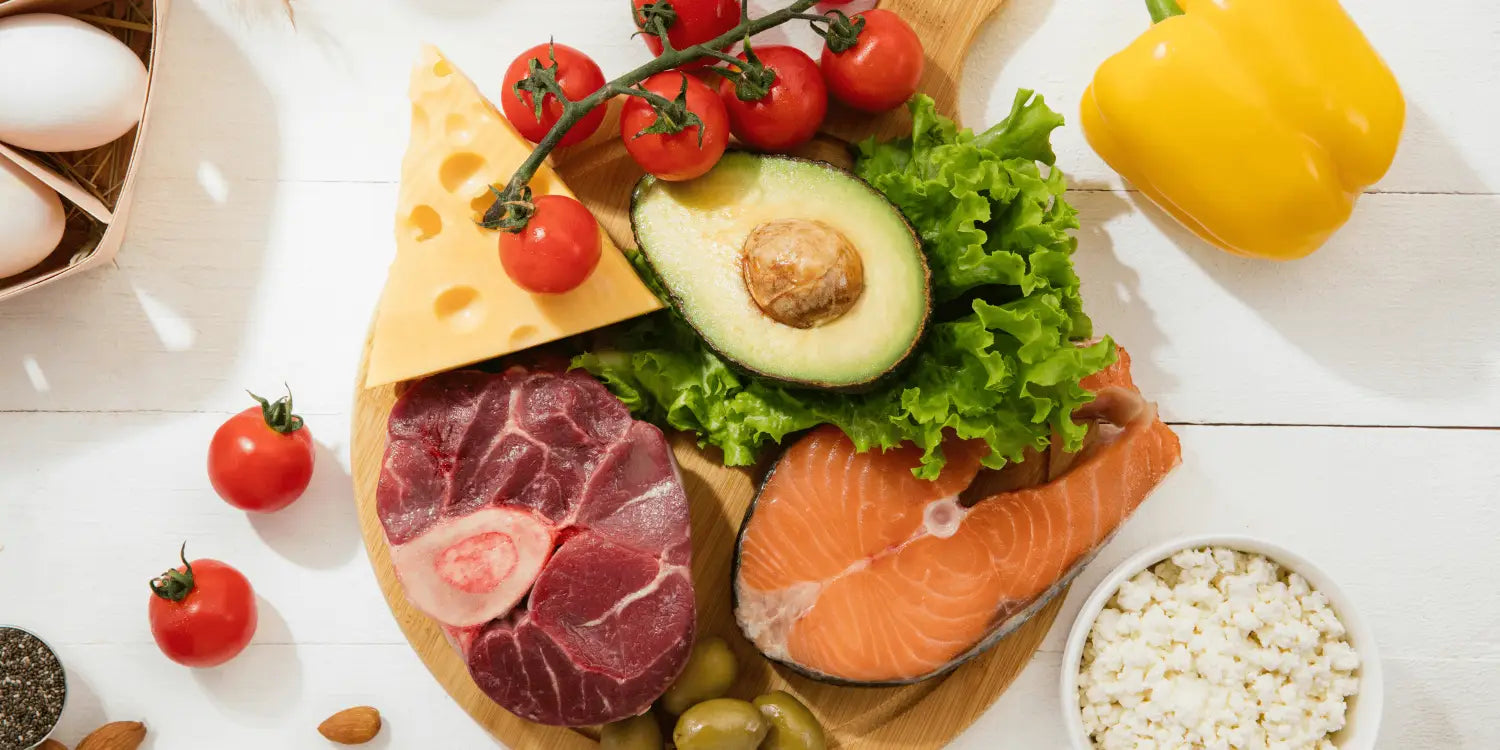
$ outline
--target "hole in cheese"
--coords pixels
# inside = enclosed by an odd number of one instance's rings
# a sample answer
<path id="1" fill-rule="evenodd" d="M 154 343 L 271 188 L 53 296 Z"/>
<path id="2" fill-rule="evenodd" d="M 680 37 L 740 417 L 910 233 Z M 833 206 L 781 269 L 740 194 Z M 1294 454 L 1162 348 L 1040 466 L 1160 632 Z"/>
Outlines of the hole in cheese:
<path id="1" fill-rule="evenodd" d="M 411 110 L 411 123 L 410 128 L 411 138 L 416 139 L 427 139 L 430 128 L 430 124 L 426 110 L 418 104 L 413 103 Z"/>
<path id="2" fill-rule="evenodd" d="M 527 341 L 536 337 L 540 331 L 536 325 L 525 324 L 515 328 L 511 334 L 509 343 L 513 346 L 520 345 L 522 341 Z"/>
<path id="3" fill-rule="evenodd" d="M 478 290 L 472 286 L 458 285 L 446 289 L 438 295 L 434 302 L 434 312 L 438 319 L 460 330 L 465 330 L 477 326 L 481 319 L 483 311 Z"/>
<path id="4" fill-rule="evenodd" d="M 460 113 L 452 113 L 447 116 L 445 122 L 445 128 L 448 139 L 452 144 L 463 146 L 468 145 L 473 139 L 473 133 L 468 118 Z"/>
<path id="5" fill-rule="evenodd" d="M 477 186 L 471 184 L 478 173 L 485 167 L 486 163 L 483 157 L 473 152 L 458 152 L 450 155 L 442 163 L 439 169 L 439 179 L 444 189 L 451 193 L 466 192 L 473 192 L 482 188 L 482 184 Z"/>
<path id="6" fill-rule="evenodd" d="M 429 205 L 421 204 L 413 208 L 409 216 L 408 223 L 417 241 L 422 242 L 429 240 L 441 233 L 442 229 L 442 219 L 436 210 Z"/>
<path id="7" fill-rule="evenodd" d="M 478 222 L 482 221 L 489 208 L 493 205 L 496 199 L 493 193 L 487 191 L 477 196 L 471 200 L 470 205 L 474 213 L 474 220 Z M 503 186 L 496 185 L 495 188 L 502 188 Z"/>
<path id="8" fill-rule="evenodd" d="M 445 77 L 451 75 L 454 71 L 452 65 L 444 58 L 440 57 L 432 66 L 433 75 L 440 77 Z"/>

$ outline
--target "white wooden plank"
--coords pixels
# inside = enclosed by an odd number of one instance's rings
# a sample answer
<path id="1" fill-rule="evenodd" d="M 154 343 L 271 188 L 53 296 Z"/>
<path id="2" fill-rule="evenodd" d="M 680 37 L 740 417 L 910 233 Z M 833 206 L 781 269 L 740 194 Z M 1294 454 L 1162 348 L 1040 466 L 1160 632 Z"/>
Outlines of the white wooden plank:
<path id="1" fill-rule="evenodd" d="M 1500 198 L 1490 196 L 1368 195 L 1351 224 L 1325 249 L 1303 261 L 1279 265 L 1227 255 L 1198 241 L 1136 194 L 1072 193 L 1083 223 L 1077 260 L 1085 301 L 1100 332 L 1112 334 L 1135 355 L 1137 380 L 1171 420 L 1200 422 L 1495 426 L 1500 423 L 1500 331 L 1491 322 L 1500 308 L 1500 265 L 1494 263 L 1494 219 L 1500 216 Z"/>
<path id="2" fill-rule="evenodd" d="M 144 720 L 154 750 L 197 750 L 209 742 L 225 750 L 250 750 L 269 747 L 297 750 L 328 747 L 314 729 L 330 713 L 354 705 L 374 705 L 382 711 L 386 729 L 368 748 L 446 747 L 473 748 L 499 747 L 451 701 L 405 645 L 253 645 L 238 661 L 208 672 L 187 671 L 160 659 L 150 645 L 91 644 L 58 647 L 70 674 L 70 702 L 55 736 L 71 746 L 106 720 Z M 1388 692 L 1410 698 L 1388 704 L 1379 744 L 1380 749 L 1492 747 L 1500 737 L 1494 728 L 1495 698 L 1488 690 L 1467 690 L 1435 695 L 1433 684 L 1482 685 L 1493 675 L 1492 664 L 1404 658 L 1386 660 Z M 950 746 L 956 750 L 1031 750 L 1067 747 L 1056 686 L 1062 655 L 1043 651 L 995 706 Z"/>
<path id="3" fill-rule="evenodd" d="M 333 413 L 347 411 L 366 329 L 395 245 L 391 237 L 395 185 L 300 183 L 272 191 L 258 189 L 272 184 L 237 179 L 226 184 L 226 198 L 220 203 L 194 181 L 166 179 L 145 183 L 138 198 L 138 217 L 116 266 L 40 290 L 0 306 L 0 409 L 235 411 L 250 403 L 242 390 L 279 391 L 284 380 L 293 386 L 299 406 L 310 412 Z"/>
<path id="4" fill-rule="evenodd" d="M 340 416 L 309 417 L 308 425 L 318 443 L 314 479 L 306 495 L 289 509 L 273 515 L 249 515 L 227 506 L 213 491 L 206 473 L 206 445 L 224 416 L 213 414 L 4 414 L 0 446 L 6 468 L 0 480 L 0 591 L 5 593 L 5 617 L 43 625 L 47 639 L 62 644 L 118 643 L 149 644 L 147 581 L 174 564 L 179 546 L 186 542 L 189 559 L 205 557 L 223 560 L 244 572 L 260 596 L 264 619 L 255 640 L 263 644 L 404 642 L 379 592 L 360 539 L 346 457 L 347 418 Z M 38 570 L 68 572 L 56 585 L 37 585 Z"/>
<path id="5" fill-rule="evenodd" d="M 108 721 L 141 721 L 149 727 L 145 746 L 154 750 L 198 750 L 209 747 L 225 750 L 324 750 L 332 745 L 315 731 L 318 724 L 332 713 L 355 705 L 371 705 L 380 709 L 385 726 L 375 740 L 361 747 L 377 750 L 416 748 L 486 748 L 499 746 L 444 693 L 410 649 L 402 645 L 341 645 L 333 644 L 253 645 L 234 662 L 211 670 L 189 670 L 163 660 L 152 645 L 72 644 L 57 647 L 69 674 L 69 700 L 55 737 L 72 747 L 90 731 Z"/>
<path id="6" fill-rule="evenodd" d="M 117 266 L 0 306 L 0 619 L 31 626 L 60 645 L 76 682 L 62 737 L 71 744 L 104 719 L 147 718 L 157 748 L 326 747 L 311 729 L 332 710 L 363 702 L 381 707 L 392 725 L 375 747 L 489 747 L 491 743 L 438 689 L 406 646 L 380 599 L 357 539 L 343 456 L 354 361 L 391 251 L 389 215 L 405 132 L 407 69 L 419 41 L 438 42 L 494 97 L 504 65 L 520 50 L 551 35 L 589 51 L 613 74 L 646 59 L 618 0 L 573 0 L 564 11 L 511 0 L 331 0 L 299 3 L 296 31 L 263 0 L 189 0 L 176 4 L 134 224 Z M 1498 310 L 1492 232 L 1500 207 L 1495 197 L 1366 196 L 1352 226 L 1314 259 L 1284 267 L 1243 261 L 1210 251 L 1128 193 L 1075 193 L 1085 221 L 1078 266 L 1098 325 L 1134 351 L 1138 378 L 1172 419 L 1203 422 L 1500 425 L 1500 337 L 1487 322 Z M 1055 687 L 1062 633 L 1092 582 L 1135 549 L 1178 533 L 1218 530 L 1262 534 L 1312 555 L 1342 581 L 1376 627 L 1386 658 L 1388 706 L 1381 748 L 1500 746 L 1493 626 L 1500 618 L 1494 598 L 1480 595 L 1493 562 L 1496 431 L 1185 427 L 1186 465 L 1084 573 L 1054 634 L 1020 682 L 957 747 L 1062 748 Z M 1412 107 L 1407 137 L 1395 168 L 1377 190 L 1395 193 L 1500 193 L 1500 143 L 1490 135 L 1500 57 L 1500 5 L 1458 0 L 1431 14 L 1391 0 L 1345 2 L 1402 78 Z M 1145 27 L 1138 3 L 1012 0 L 983 34 L 965 79 L 963 114 L 978 126 L 1002 117 L 1016 86 L 1034 86 L 1070 117 L 1095 65 Z M 271 389 L 289 379 L 322 445 L 313 492 L 288 513 L 255 522 L 223 505 L 209 488 L 200 457 L 218 421 L 244 404 L 241 388 Z M 146 628 L 144 579 L 161 571 L 184 537 L 195 554 L 223 557 L 249 572 L 265 600 L 266 619 L 250 652 L 227 668 L 202 673 L 179 669 L 157 655 Z M 1059 134 L 1060 163 L 1085 190 L 1122 187 L 1071 126 Z"/>
<path id="7" fill-rule="evenodd" d="M 571 0 L 565 13 L 517 2 L 426 3 L 391 0 L 302 3 L 295 31 L 277 14 L 242 10 L 270 3 L 259 0 L 199 0 L 176 5 L 168 54 L 172 62 L 162 77 L 146 178 L 161 174 L 183 175 L 180 153 L 214 162 L 227 173 L 270 179 L 390 180 L 395 178 L 406 129 L 405 76 L 417 45 L 425 40 L 441 45 L 495 97 L 505 65 L 523 49 L 551 37 L 589 52 L 609 74 L 619 74 L 648 58 L 643 44 L 631 38 L 626 4 L 612 0 Z M 1485 0 L 1459 0 L 1414 20 L 1410 6 L 1392 1 L 1350 0 L 1344 3 L 1396 72 L 1410 101 L 1409 128 L 1397 164 L 1378 190 L 1396 191 L 1493 193 L 1500 189 L 1500 141 L 1490 136 L 1491 92 L 1500 85 L 1500 7 Z M 1090 0 L 1012 0 L 982 34 L 965 74 L 963 110 L 969 122 L 983 126 L 1004 116 L 1016 87 L 1036 88 L 1072 120 L 1095 67 L 1145 29 L 1148 21 L 1142 2 L 1097 3 Z M 1088 149 L 1079 130 L 1072 126 L 1059 135 L 1060 163 L 1088 184 L 1119 185 L 1118 178 Z M 810 36 L 799 29 L 792 37 L 811 50 Z M 755 7 L 774 7 L 773 0 L 757 0 Z"/>
<path id="8" fill-rule="evenodd" d="M 1194 422 L 1500 426 L 1500 330 L 1489 324 L 1500 300 L 1490 217 L 1500 217 L 1500 196 L 1373 195 L 1365 201 L 1351 226 L 1321 253 L 1295 264 L 1270 264 L 1233 257 L 1205 247 L 1136 196 L 1110 192 L 1072 193 L 1083 216 L 1078 265 L 1087 304 L 1098 326 L 1134 352 L 1139 381 L 1172 420 Z M 243 388 L 274 390 L 286 379 L 310 412 L 335 413 L 348 408 L 360 346 L 393 249 L 390 225 L 393 184 L 280 183 L 274 191 L 255 192 L 262 182 L 228 179 L 222 205 L 195 181 L 166 179 L 143 185 L 137 222 L 116 267 L 0 304 L 0 410 L 236 410 L 244 403 Z"/>
<path id="9" fill-rule="evenodd" d="M 5 619 L 32 626 L 64 649 L 116 647 L 113 666 L 137 676 L 163 673 L 147 629 L 145 580 L 165 568 L 177 544 L 186 537 L 193 555 L 221 557 L 248 573 L 261 596 L 266 617 L 255 642 L 266 648 L 295 645 L 299 655 L 320 644 L 401 645 L 401 637 L 381 599 L 360 545 L 339 442 L 343 425 L 336 416 L 313 420 L 314 433 L 334 439 L 319 454 L 319 470 L 310 494 L 286 513 L 253 521 L 215 498 L 198 457 L 219 416 L 200 414 L 9 414 L 0 437 L 7 468 L 0 476 L 0 591 L 5 592 Z M 1500 525 L 1500 509 L 1491 501 L 1500 466 L 1474 458 L 1500 453 L 1500 432 L 1480 430 L 1222 427 L 1181 427 L 1185 463 L 1082 574 L 1043 650 L 1055 661 L 1068 626 L 1089 590 L 1117 563 L 1138 549 L 1184 533 L 1227 532 L 1259 535 L 1303 552 L 1326 568 L 1373 623 L 1385 657 L 1414 665 L 1393 670 L 1388 737 L 1474 739 L 1500 725 L 1500 702 L 1472 695 L 1449 678 L 1494 672 L 1493 623 L 1500 621 L 1500 600 L 1476 594 L 1492 569 L 1491 531 Z M 216 700 L 235 711 L 278 713 L 267 729 L 303 726 L 301 713 L 266 711 L 265 706 L 324 711 L 281 696 L 256 697 L 244 688 L 275 680 L 288 651 L 248 653 L 230 690 L 205 677 L 185 682 L 164 677 L 154 698 L 162 703 Z M 1051 701 L 1056 682 L 1033 666 L 1024 683 L 1000 704 L 1000 717 L 1026 715 Z M 1057 737 L 1055 709 L 1016 736 L 989 717 L 978 735 L 992 747 L 1041 748 L 1018 740 Z M 369 702 L 396 710 L 428 694 L 426 684 L 364 685 Z M 176 712 L 155 720 L 182 733 L 200 726 Z M 308 685 L 344 676 L 323 676 L 304 664 L 300 678 Z M 61 571 L 59 585 L 37 585 L 37 571 Z M 129 691 L 110 691 L 109 700 L 132 701 Z M 362 676 L 389 668 L 370 664 Z"/>

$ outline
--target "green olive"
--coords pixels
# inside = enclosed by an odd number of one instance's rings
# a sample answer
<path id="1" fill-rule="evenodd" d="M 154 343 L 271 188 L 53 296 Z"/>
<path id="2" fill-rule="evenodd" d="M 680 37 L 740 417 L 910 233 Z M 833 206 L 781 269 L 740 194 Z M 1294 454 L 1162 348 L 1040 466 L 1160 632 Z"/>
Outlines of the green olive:
<path id="1" fill-rule="evenodd" d="M 783 691 L 777 691 L 755 698 L 754 704 L 771 725 L 765 741 L 761 746 L 761 750 L 824 750 L 826 746 L 823 729 L 810 710 L 794 696 Z"/>
<path id="2" fill-rule="evenodd" d="M 664 745 L 660 727 L 654 715 L 649 710 L 646 714 L 605 725 L 602 731 L 600 744 L 601 750 L 662 750 Z"/>
<path id="3" fill-rule="evenodd" d="M 677 750 L 756 750 L 769 731 L 769 725 L 758 709 L 751 702 L 727 698 L 718 698 L 694 705 L 680 716 L 672 734 Z"/>
<path id="4" fill-rule="evenodd" d="M 733 653 L 725 641 L 718 637 L 707 637 L 699 640 L 694 646 L 683 672 L 661 698 L 661 708 L 673 715 L 679 715 L 695 704 L 726 695 L 737 677 L 738 667 Z"/>

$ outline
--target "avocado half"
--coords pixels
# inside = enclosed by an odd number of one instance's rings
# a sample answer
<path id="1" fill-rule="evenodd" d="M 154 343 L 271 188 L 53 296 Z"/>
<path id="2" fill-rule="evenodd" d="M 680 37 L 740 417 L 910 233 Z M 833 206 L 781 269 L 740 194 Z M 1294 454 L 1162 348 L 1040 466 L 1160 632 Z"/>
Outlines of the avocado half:
<path id="1" fill-rule="evenodd" d="M 792 157 L 731 151 L 706 175 L 686 182 L 667 182 L 648 175 L 635 187 L 631 219 L 638 245 L 683 317 L 722 358 L 754 374 L 803 387 L 852 390 L 871 385 L 906 361 L 921 338 L 930 314 L 930 275 L 918 236 L 897 208 L 884 195 L 854 175 L 829 164 Z M 802 247 L 824 275 L 792 290 L 814 301 L 802 306 L 791 296 L 791 307 L 767 305 L 763 269 L 797 267 Z M 809 228 L 812 239 L 800 245 L 803 233 L 776 232 L 776 228 Z M 833 255 L 842 260 L 831 277 L 825 267 Z M 835 292 L 813 286 L 837 277 Z M 746 257 L 768 258 L 752 270 Z M 773 258 L 763 253 L 774 242 Z M 819 311 L 804 316 L 809 305 Z M 800 279 L 811 278 L 802 267 Z M 841 250 L 828 251 L 830 241 Z"/>

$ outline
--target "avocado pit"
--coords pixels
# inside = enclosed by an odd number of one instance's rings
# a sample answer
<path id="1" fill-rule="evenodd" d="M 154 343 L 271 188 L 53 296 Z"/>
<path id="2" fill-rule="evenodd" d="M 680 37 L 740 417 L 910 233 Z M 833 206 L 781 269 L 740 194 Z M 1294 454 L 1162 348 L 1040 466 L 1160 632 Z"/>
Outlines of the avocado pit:
<path id="1" fill-rule="evenodd" d="M 803 219 L 782 219 L 759 224 L 750 232 L 743 246 L 742 271 L 747 290 L 755 303 L 770 319 L 794 328 L 808 329 L 837 320 L 852 308 L 865 290 L 864 267 L 859 253 L 843 233 L 822 221 Z"/>

